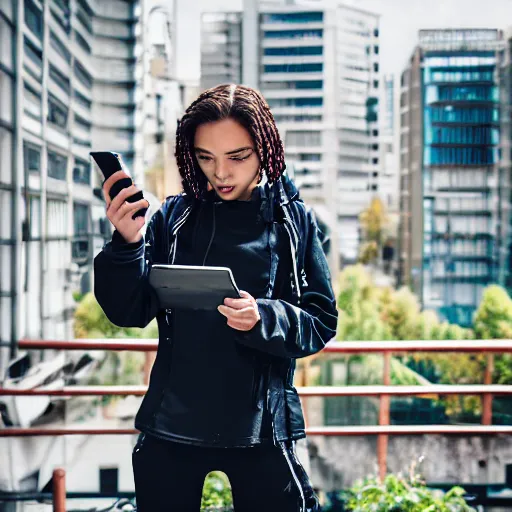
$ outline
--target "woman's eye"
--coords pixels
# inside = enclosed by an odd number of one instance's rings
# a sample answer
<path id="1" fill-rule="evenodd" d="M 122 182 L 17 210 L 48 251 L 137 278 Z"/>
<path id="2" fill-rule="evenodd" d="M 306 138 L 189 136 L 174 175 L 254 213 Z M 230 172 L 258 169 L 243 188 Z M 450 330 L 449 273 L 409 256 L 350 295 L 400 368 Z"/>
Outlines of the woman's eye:
<path id="1" fill-rule="evenodd" d="M 204 161 L 209 162 L 207 161 L 211 161 L 211 157 L 203 156 L 199 156 L 198 159 Z"/>
<path id="2" fill-rule="evenodd" d="M 249 156 L 250 155 L 243 157 L 234 157 L 230 159 L 237 162 L 241 162 L 247 160 L 247 159 Z"/>

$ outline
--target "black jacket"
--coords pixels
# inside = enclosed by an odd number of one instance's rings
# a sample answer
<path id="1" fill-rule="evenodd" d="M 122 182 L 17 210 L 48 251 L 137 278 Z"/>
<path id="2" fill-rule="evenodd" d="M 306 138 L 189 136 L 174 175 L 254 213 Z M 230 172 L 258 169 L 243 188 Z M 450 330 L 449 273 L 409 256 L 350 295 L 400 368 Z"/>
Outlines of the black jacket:
<path id="1" fill-rule="evenodd" d="M 259 366 L 257 389 L 271 414 L 274 442 L 305 437 L 304 422 L 299 397 L 293 385 L 296 358 L 306 357 L 318 352 L 335 336 L 338 316 L 327 261 L 319 238 L 318 227 L 311 210 L 300 200 L 296 188 L 285 175 L 272 186 L 265 185 L 262 191 L 262 213 L 270 225 L 270 280 L 266 299 L 257 299 L 261 320 L 250 332 L 236 332 L 237 342 L 258 352 L 265 364 Z M 197 202 L 183 194 L 168 198 L 159 211 L 154 214 L 149 223 L 144 241 L 127 245 L 117 232 L 95 259 L 95 295 L 108 318 L 118 326 L 144 327 L 156 316 L 159 328 L 159 346 L 148 390 L 136 418 L 135 427 L 142 431 L 151 431 L 165 391 L 172 352 L 172 312 L 161 309 L 147 279 L 152 263 L 172 263 L 176 254 L 177 234 Z M 276 277 L 280 261 L 291 256 L 292 270 L 289 283 L 277 283 Z"/>

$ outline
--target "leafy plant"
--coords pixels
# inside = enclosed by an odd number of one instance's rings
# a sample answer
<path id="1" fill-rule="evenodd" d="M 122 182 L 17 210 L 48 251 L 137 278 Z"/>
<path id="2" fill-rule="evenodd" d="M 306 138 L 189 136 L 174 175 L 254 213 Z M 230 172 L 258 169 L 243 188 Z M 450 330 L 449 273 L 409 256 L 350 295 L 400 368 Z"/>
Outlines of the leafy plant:
<path id="1" fill-rule="evenodd" d="M 201 510 L 205 512 L 210 510 L 225 511 L 231 510 L 233 503 L 230 484 L 227 476 L 223 472 L 215 471 L 208 474 L 205 480 L 202 497 Z"/>
<path id="2" fill-rule="evenodd" d="M 455 486 L 447 492 L 428 488 L 416 470 L 416 463 L 414 463 L 407 474 L 388 474 L 383 481 L 376 477 L 372 476 L 358 482 L 350 489 L 342 493 L 347 509 L 354 512 L 477 512 L 474 508 L 468 505 L 464 499 L 465 491 L 461 487 Z"/>

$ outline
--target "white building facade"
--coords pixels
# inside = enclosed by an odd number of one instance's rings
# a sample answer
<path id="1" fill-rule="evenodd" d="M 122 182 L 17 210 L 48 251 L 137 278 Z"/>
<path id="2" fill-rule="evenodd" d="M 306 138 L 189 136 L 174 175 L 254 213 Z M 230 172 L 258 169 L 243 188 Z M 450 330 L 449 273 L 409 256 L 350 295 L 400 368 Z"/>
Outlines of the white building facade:
<path id="1" fill-rule="evenodd" d="M 108 234 L 104 220 L 104 204 L 92 191 L 102 183 L 92 173 L 88 154 L 92 150 L 111 150 L 120 152 L 137 179 L 142 176 L 142 158 L 135 149 L 135 132 L 143 118 L 136 91 L 142 80 L 141 53 L 141 11 L 139 1 L 105 0 L 1 0 L 0 6 L 0 196 L 2 215 L 0 223 L 0 371 L 16 351 L 16 341 L 21 338 L 71 339 L 72 335 L 73 292 L 90 290 L 92 259 Z"/>

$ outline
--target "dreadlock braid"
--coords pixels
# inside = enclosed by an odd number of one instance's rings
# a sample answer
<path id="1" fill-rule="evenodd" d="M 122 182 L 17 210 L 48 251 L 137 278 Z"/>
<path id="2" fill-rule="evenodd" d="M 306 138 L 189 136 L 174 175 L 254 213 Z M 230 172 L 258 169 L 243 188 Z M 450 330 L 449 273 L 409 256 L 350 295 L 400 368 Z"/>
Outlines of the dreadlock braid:
<path id="1" fill-rule="evenodd" d="M 269 184 L 277 181 L 286 168 L 282 141 L 277 129 L 274 118 L 267 103 L 259 92 L 249 87 L 231 84 L 225 84 L 204 91 L 187 109 L 177 126 L 175 155 L 182 180 L 184 191 L 197 199 L 203 197 L 207 190 L 208 182 L 197 161 L 194 150 L 194 138 L 197 127 L 202 124 L 232 118 L 239 122 L 249 133 L 253 139 L 260 163 L 260 181 L 265 171 Z"/>

